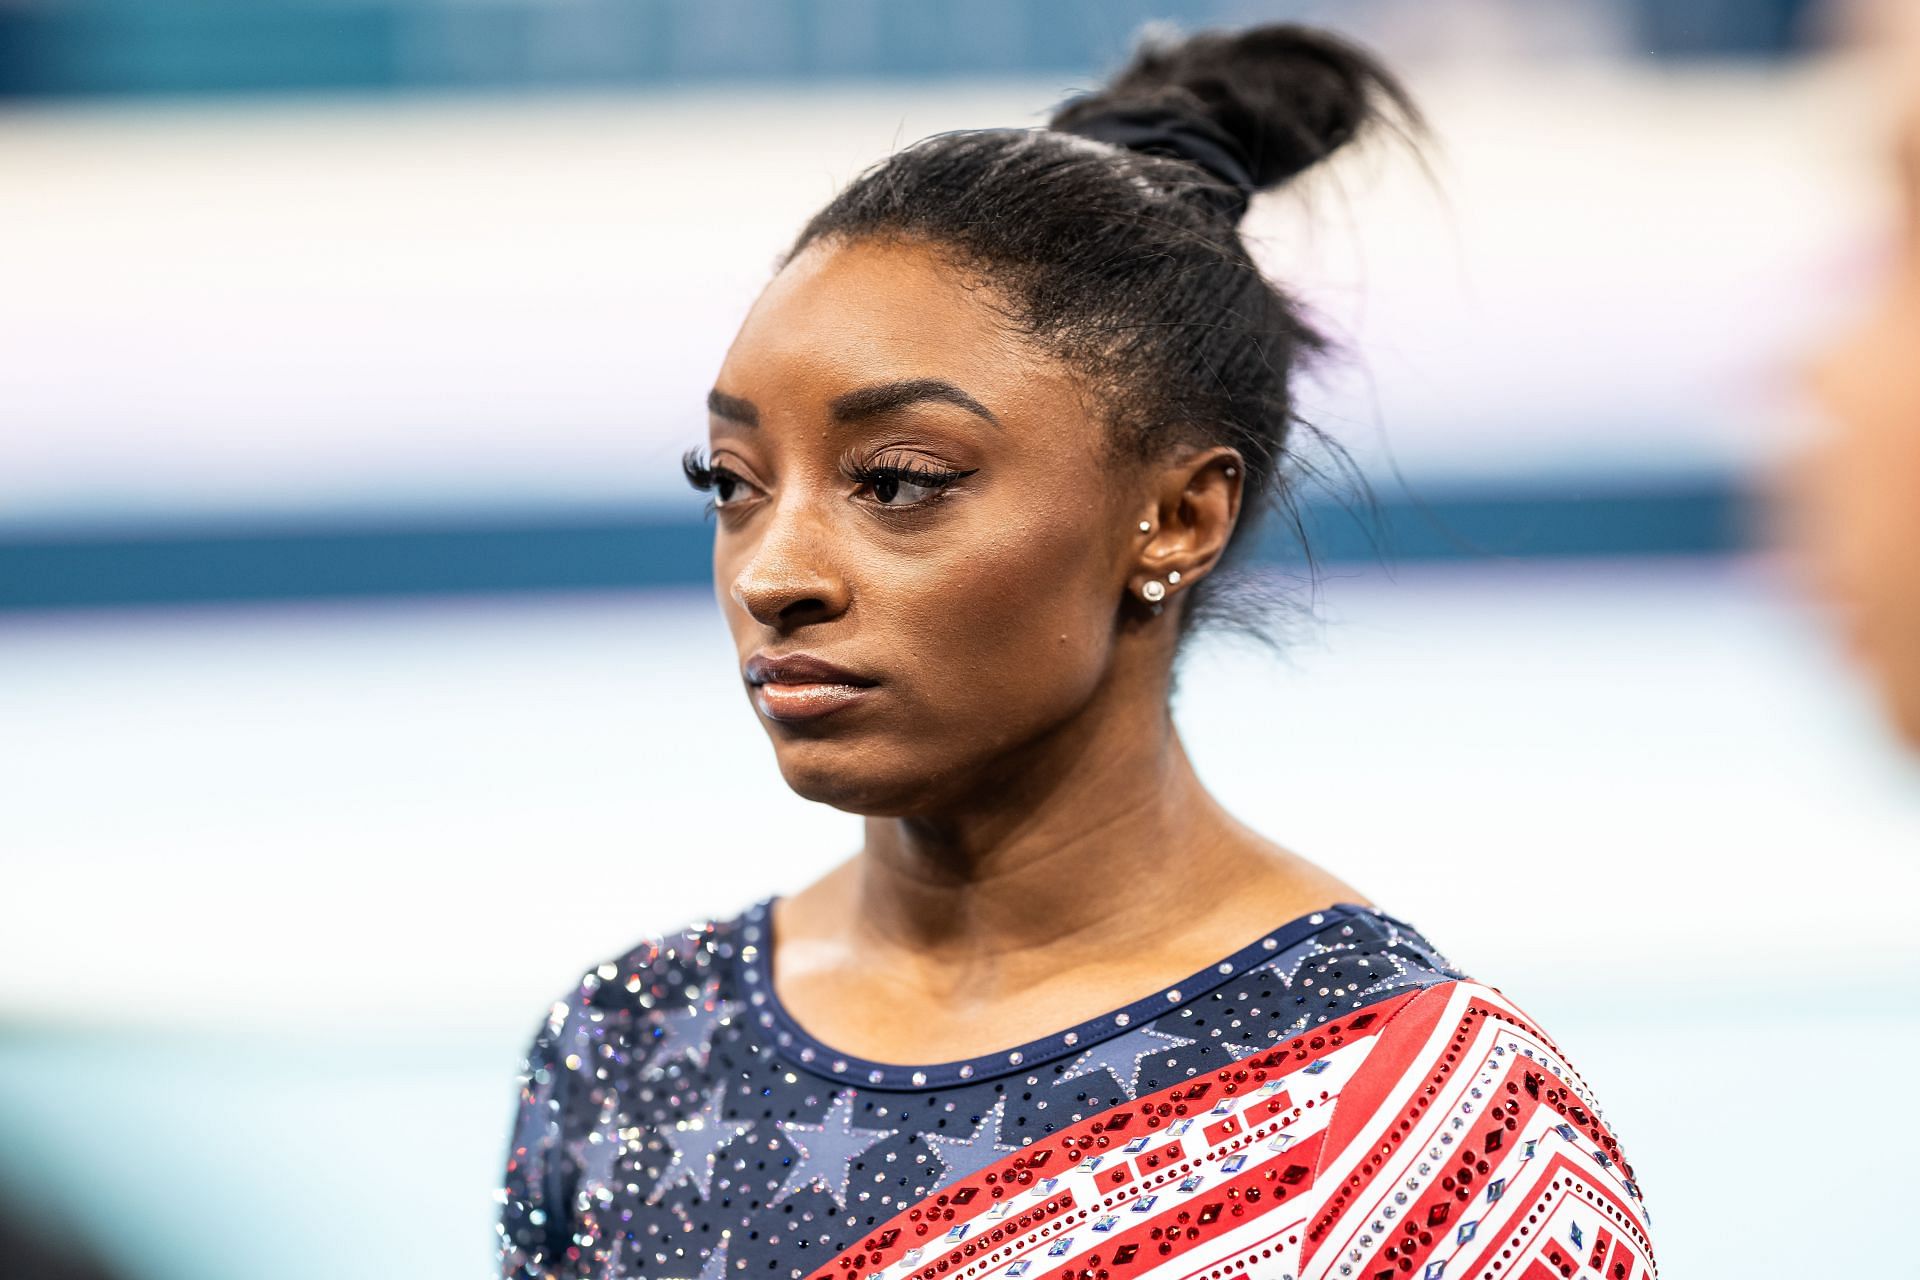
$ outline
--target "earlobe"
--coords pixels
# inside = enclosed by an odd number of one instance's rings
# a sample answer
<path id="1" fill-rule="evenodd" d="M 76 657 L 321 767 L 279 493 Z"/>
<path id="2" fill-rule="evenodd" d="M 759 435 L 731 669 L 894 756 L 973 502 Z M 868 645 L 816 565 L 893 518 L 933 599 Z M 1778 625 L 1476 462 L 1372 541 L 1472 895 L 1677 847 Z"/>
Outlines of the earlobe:
<path id="1" fill-rule="evenodd" d="M 1129 589 L 1157 616 L 1174 591 L 1186 580 L 1209 569 L 1230 534 L 1237 506 L 1237 485 L 1228 485 L 1226 510 L 1219 508 L 1220 486 L 1204 480 L 1210 468 L 1218 468 L 1214 476 L 1231 479 L 1239 474 L 1239 458 L 1231 449 L 1209 449 L 1204 459 L 1190 456 L 1162 475 L 1158 510 L 1165 519 L 1158 526 L 1153 519 L 1139 519 L 1136 528 L 1146 539 L 1137 571 L 1155 575 L 1142 579 Z M 1168 568 L 1170 563 L 1186 567 Z"/>

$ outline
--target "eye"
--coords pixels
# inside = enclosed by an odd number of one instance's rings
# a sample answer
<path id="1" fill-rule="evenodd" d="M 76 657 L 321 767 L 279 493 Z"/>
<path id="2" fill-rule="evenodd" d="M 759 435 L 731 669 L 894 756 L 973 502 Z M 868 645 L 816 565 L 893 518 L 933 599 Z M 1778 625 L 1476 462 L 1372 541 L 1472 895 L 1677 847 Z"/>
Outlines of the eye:
<path id="1" fill-rule="evenodd" d="M 949 485 L 975 473 L 976 469 L 960 470 L 934 467 L 903 461 L 884 460 L 851 466 L 849 472 L 876 505 L 890 509 L 903 509 L 922 505 L 937 499 Z"/>
<path id="2" fill-rule="evenodd" d="M 713 467 L 713 500 L 716 507 L 724 507 L 738 500 L 748 487 L 742 479 L 723 465 Z"/>
<path id="3" fill-rule="evenodd" d="M 942 486 L 934 483 L 920 483 L 897 475 L 878 475 L 871 483 L 872 494 L 876 502 L 884 506 L 910 506 L 936 495 Z"/>
<path id="4" fill-rule="evenodd" d="M 682 460 L 683 472 L 692 488 L 712 494 L 709 509 L 719 509 L 741 503 L 755 492 L 753 485 L 722 462 L 709 463 L 698 449 L 687 451 Z"/>

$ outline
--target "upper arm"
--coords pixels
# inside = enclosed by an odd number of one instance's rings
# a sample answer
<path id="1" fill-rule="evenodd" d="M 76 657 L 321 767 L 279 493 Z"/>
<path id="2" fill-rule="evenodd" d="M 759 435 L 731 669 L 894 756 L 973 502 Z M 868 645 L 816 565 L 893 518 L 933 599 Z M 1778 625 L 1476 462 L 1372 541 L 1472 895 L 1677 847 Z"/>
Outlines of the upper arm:
<path id="1" fill-rule="evenodd" d="M 1528 1280 L 1575 1276 L 1644 1280 L 1655 1275 L 1646 1213 L 1633 1172 L 1590 1091 L 1550 1038 L 1495 989 L 1472 981 L 1451 981 L 1431 987 L 1393 1013 L 1334 1106 L 1314 1183 L 1321 1196 L 1307 1227 L 1305 1277 L 1399 1275 L 1461 1277 L 1491 1274 Z"/>
<path id="2" fill-rule="evenodd" d="M 499 1200 L 499 1272 L 506 1280 L 553 1275 L 568 1244 L 572 1173 L 564 1139 L 570 1070 L 567 1045 L 575 1030 L 574 1006 L 562 1001 L 555 1006 L 531 1042 L 522 1065 L 519 1093 Z"/>

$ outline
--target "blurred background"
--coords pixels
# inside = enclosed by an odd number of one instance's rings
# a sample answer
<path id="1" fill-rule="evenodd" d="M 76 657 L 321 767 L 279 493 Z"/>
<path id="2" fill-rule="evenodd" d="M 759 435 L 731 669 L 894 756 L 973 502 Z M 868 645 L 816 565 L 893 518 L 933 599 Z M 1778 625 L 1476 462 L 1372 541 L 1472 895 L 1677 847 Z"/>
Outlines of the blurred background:
<path id="1" fill-rule="evenodd" d="M 1352 452 L 1379 499 L 1370 522 L 1316 499 L 1317 616 L 1280 658 L 1210 642 L 1191 655 L 1177 712 L 1203 776 L 1249 823 L 1338 871 L 1540 1018 L 1599 1092 L 1647 1188 L 1664 1273 L 1677 1278 L 1892 1274 L 1881 1252 L 1920 1188 L 1882 1099 L 1920 1052 L 1920 943 L 1913 928 L 1920 785 L 1767 544 L 1754 499 L 1791 460 L 1805 346 L 1842 315 L 1881 238 L 1886 119 L 1838 11 L 1806 0 L 899 0 L 3 0 L 0 11 L 0 1182 L 60 1244 L 139 1280 L 483 1276 L 518 1057 L 549 1003 L 587 966 L 645 936 L 800 885 L 857 845 L 857 820 L 792 798 L 743 699 L 707 581 L 708 528 L 676 469 L 732 330 L 791 233 L 838 185 L 897 145 L 944 128 L 1028 123 L 1117 63 L 1141 24 L 1320 20 L 1381 49 L 1427 107 L 1438 139 L 1424 165 L 1386 146 L 1259 205 L 1247 233 L 1347 348 L 1308 391 L 1309 416 Z M 1265 545 L 1270 571 L 1300 577 L 1297 548 Z"/>

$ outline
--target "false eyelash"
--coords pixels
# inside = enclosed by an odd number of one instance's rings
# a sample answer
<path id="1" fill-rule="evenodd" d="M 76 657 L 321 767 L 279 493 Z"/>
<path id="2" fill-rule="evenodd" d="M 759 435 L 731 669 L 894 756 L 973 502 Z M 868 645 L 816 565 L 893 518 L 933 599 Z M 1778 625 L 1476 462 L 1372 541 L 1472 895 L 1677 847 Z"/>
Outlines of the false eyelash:
<path id="1" fill-rule="evenodd" d="M 702 449 L 697 447 L 687 450 L 682 456 L 681 463 L 683 473 L 689 484 L 698 491 L 711 493 L 722 479 L 730 479 L 738 483 L 743 481 L 737 474 L 723 465 L 711 465 Z M 719 511 L 718 500 L 710 497 L 703 507 L 703 516 L 712 517 Z"/>
<path id="2" fill-rule="evenodd" d="M 687 450 L 682 456 L 681 461 L 682 471 L 690 486 L 699 491 L 706 492 L 711 491 L 718 471 L 708 463 L 705 451 L 697 447 Z"/>
<path id="3" fill-rule="evenodd" d="M 869 463 L 849 463 L 845 470 L 851 478 L 864 485 L 870 485 L 879 480 L 890 480 L 938 490 L 975 473 L 979 469 L 935 469 L 906 462 L 889 462 L 885 454 L 881 458 Z"/>

